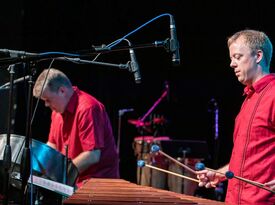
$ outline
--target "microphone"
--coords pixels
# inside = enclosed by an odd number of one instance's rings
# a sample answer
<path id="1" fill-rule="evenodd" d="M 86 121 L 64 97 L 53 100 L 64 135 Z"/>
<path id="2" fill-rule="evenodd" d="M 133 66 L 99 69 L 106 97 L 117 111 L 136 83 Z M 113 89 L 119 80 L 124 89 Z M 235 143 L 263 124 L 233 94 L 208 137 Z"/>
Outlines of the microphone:
<path id="1" fill-rule="evenodd" d="M 173 65 L 179 65 L 180 63 L 180 56 L 179 47 L 179 43 L 177 39 L 176 27 L 175 24 L 174 18 L 171 14 L 170 17 L 170 51 L 172 54 L 172 61 Z"/>
<path id="2" fill-rule="evenodd" d="M 36 56 L 39 54 L 35 53 L 32 53 L 24 51 L 13 50 L 7 49 L 0 49 L 0 52 L 7 54 L 11 57 L 13 58 L 17 57 L 26 56 Z"/>
<path id="3" fill-rule="evenodd" d="M 128 108 L 130 109 L 120 109 L 118 113 L 120 115 L 118 116 L 122 116 L 124 113 L 128 112 L 131 112 L 135 110 L 132 108 Z"/>
<path id="4" fill-rule="evenodd" d="M 140 69 L 138 63 L 136 59 L 136 56 L 134 50 L 131 48 L 129 49 L 131 61 L 130 64 L 130 70 L 133 74 L 134 72 L 134 76 L 136 84 L 142 83 L 141 82 L 141 76 Z"/>
<path id="5" fill-rule="evenodd" d="M 30 75 L 29 75 L 22 77 L 14 80 L 13 83 L 15 84 L 29 79 L 30 77 Z M 8 89 L 10 86 L 10 82 L 5 83 L 4 85 L 0 86 L 0 89 Z"/>

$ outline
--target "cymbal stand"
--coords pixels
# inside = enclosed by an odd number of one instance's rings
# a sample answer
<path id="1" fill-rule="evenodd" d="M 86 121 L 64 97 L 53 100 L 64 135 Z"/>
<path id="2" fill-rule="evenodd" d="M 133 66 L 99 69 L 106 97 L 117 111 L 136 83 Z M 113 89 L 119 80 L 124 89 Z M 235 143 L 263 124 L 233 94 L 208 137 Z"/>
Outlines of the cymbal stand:
<path id="1" fill-rule="evenodd" d="M 163 93 L 162 94 L 153 105 L 144 115 L 140 120 L 140 121 L 142 124 L 145 120 L 153 111 L 159 104 L 168 94 L 168 89 L 165 89 Z M 143 157 L 145 153 L 144 139 L 144 135 L 142 133 L 141 137 L 142 135 L 141 146 L 141 157 L 143 160 Z M 139 180 L 138 184 L 141 184 L 142 180 L 142 173 L 143 171 L 140 167 L 139 169 Z M 140 130 L 143 132 L 143 129 Z"/>
<path id="2" fill-rule="evenodd" d="M 14 71 L 15 64 L 13 64 L 8 67 L 8 68 L 10 75 L 10 80 L 9 99 L 8 117 L 7 134 L 7 139 L 3 157 L 4 171 L 4 205 L 7 205 L 9 200 L 9 184 L 10 176 L 11 158 L 11 152 L 10 139 L 11 125 L 13 106 L 13 91 Z"/>
<path id="3" fill-rule="evenodd" d="M 144 121 L 152 112 L 158 105 L 163 99 L 164 98 L 167 96 L 168 92 L 168 90 L 165 90 L 160 97 L 153 105 L 144 115 L 140 120 L 141 122 L 145 122 Z"/>

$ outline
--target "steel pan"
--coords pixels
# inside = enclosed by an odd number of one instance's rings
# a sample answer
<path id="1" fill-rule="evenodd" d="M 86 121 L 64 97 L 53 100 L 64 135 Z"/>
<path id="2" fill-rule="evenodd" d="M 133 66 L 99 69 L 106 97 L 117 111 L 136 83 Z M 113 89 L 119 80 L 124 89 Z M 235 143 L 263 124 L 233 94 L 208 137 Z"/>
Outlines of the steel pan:
<path id="1" fill-rule="evenodd" d="M 59 152 L 45 144 L 37 140 L 32 139 L 30 143 L 31 151 L 32 169 L 35 175 L 44 177 L 57 182 L 64 183 L 64 164 L 65 156 Z M 21 160 L 24 146 L 25 146 L 25 137 L 19 135 L 11 134 L 10 140 L 10 144 L 12 153 L 12 171 L 16 170 L 16 171 L 20 170 L 17 168 L 20 167 Z M 70 160 L 68 164 L 67 179 L 67 185 L 74 186 L 77 176 L 78 178 L 78 173 L 77 169 L 73 163 Z M 0 134 L 0 160 L 3 160 L 4 150 L 5 149 L 7 134 Z"/>

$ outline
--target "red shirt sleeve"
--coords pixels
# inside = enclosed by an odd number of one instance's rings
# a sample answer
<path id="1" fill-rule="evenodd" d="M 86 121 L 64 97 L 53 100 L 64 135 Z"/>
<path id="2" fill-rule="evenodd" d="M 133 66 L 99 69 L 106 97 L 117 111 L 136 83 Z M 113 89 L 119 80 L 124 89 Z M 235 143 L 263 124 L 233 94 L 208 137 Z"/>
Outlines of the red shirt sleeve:
<path id="1" fill-rule="evenodd" d="M 80 139 L 83 151 L 89 151 L 94 149 L 103 148 L 104 146 L 104 125 L 105 117 L 104 110 L 99 106 L 93 106 L 88 109 L 85 109 L 81 114 L 80 112 L 78 123 L 79 121 L 79 139 Z"/>

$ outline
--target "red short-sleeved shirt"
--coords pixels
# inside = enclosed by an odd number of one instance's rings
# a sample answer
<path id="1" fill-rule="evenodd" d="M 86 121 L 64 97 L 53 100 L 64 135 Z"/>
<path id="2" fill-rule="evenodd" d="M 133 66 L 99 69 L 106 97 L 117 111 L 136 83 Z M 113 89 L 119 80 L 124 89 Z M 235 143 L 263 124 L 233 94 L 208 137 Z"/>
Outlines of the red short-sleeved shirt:
<path id="1" fill-rule="evenodd" d="M 48 140 L 56 145 L 58 151 L 65 155 L 65 146 L 68 145 L 68 157 L 73 159 L 81 153 L 85 151 L 90 151 L 96 149 L 101 149 L 101 155 L 100 160 L 98 163 L 91 166 L 84 172 L 80 174 L 77 181 L 77 185 L 81 187 L 81 182 L 86 179 L 93 178 L 118 178 L 119 176 L 118 158 L 111 125 L 107 114 L 104 107 L 100 102 L 90 95 L 80 90 L 76 87 L 74 87 L 74 93 L 70 100 L 64 113 L 63 114 L 52 112 L 50 133 Z"/>
<path id="2" fill-rule="evenodd" d="M 271 74 L 264 77 L 258 81 L 250 88 L 246 87 L 245 92 L 247 96 L 235 121 L 234 138 L 234 146 L 231 157 L 229 168 L 235 175 L 251 180 L 264 183 L 275 179 L 275 75 Z M 260 205 L 275 204 L 275 195 L 267 191 L 236 179 L 230 179 L 229 181 L 226 201 L 232 204 L 246 204 Z"/>

